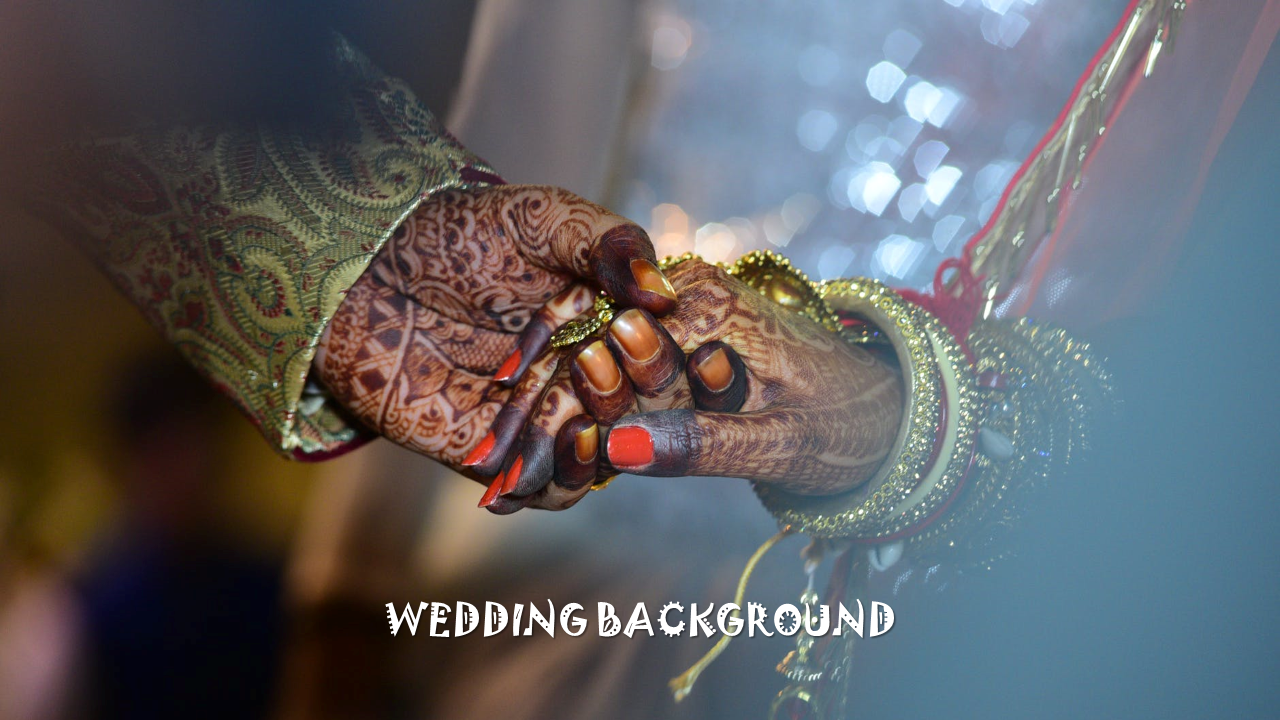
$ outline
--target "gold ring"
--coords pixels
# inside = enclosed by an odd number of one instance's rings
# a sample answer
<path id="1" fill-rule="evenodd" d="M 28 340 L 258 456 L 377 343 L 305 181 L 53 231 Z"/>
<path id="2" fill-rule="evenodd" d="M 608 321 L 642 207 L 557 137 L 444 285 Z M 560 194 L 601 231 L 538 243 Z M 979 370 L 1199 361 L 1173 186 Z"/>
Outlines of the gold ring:
<path id="1" fill-rule="evenodd" d="M 554 332 L 550 339 L 550 346 L 557 349 L 568 347 L 596 334 L 613 319 L 616 305 L 610 297 L 602 293 L 597 296 L 593 304 L 594 315 L 583 317 L 569 321 Z"/>

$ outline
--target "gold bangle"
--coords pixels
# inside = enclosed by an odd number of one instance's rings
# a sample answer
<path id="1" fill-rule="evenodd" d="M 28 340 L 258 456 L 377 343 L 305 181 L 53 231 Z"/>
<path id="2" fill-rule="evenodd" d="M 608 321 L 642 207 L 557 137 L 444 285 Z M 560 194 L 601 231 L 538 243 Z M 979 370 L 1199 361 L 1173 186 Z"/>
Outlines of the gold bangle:
<path id="1" fill-rule="evenodd" d="M 1072 339 L 1062 329 L 1026 320 L 990 320 L 977 323 L 967 341 L 976 358 L 975 368 L 982 404 L 987 408 L 973 462 L 962 493 L 943 516 L 910 539 L 915 556 L 931 560 L 962 560 L 965 566 L 986 568 L 1012 549 L 1006 536 L 1018 519 L 1021 499 L 1050 475 L 1061 470 L 1089 445 L 1089 427 L 1110 404 L 1113 392 L 1109 375 L 1086 344 Z"/>
<path id="2" fill-rule="evenodd" d="M 721 268 L 774 302 L 816 322 L 851 343 L 864 344 L 872 338 L 865 332 L 846 330 L 835 311 L 862 316 L 893 347 L 903 373 L 905 389 L 904 419 L 890 452 L 891 458 L 870 481 L 854 491 L 833 496 L 795 495 L 762 482 L 753 485 L 760 499 L 781 524 L 815 537 L 873 539 L 888 537 L 920 522 L 946 500 L 963 473 L 972 450 L 977 417 L 972 375 L 960 346 L 938 320 L 875 279 L 851 279 L 815 284 L 780 254 L 756 250 Z M 659 266 L 666 271 L 696 256 L 689 254 L 664 259 Z M 940 408 L 946 395 L 949 410 L 947 426 L 939 440 Z M 934 446 L 943 445 L 931 464 Z"/>

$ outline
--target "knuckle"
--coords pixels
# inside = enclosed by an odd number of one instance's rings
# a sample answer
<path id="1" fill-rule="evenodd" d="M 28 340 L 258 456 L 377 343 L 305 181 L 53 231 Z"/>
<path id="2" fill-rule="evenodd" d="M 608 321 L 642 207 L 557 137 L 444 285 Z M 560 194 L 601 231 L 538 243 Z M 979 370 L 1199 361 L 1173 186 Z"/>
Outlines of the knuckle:
<path id="1" fill-rule="evenodd" d="M 698 467 L 702 460 L 702 428 L 695 422 L 683 422 L 676 434 L 677 447 L 681 450 L 687 459 L 687 465 L 691 467 Z"/>
<path id="2" fill-rule="evenodd" d="M 698 282 L 707 281 L 725 280 L 729 277 L 722 268 L 698 259 L 692 259 L 680 264 L 669 273 L 669 278 L 678 290 L 682 288 L 681 283 L 688 285 Z"/>

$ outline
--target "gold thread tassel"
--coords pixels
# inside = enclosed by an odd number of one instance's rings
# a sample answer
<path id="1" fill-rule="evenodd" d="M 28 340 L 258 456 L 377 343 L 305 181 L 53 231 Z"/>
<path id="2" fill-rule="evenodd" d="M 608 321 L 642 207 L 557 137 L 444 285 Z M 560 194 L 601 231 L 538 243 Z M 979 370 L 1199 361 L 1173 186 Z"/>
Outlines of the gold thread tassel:
<path id="1" fill-rule="evenodd" d="M 723 635 L 708 652 L 686 671 L 668 683 L 676 702 L 681 702 L 692 690 L 700 674 L 723 652 L 734 636 Z M 740 577 L 734 599 L 734 604 L 740 608 L 732 612 L 731 617 L 736 618 L 740 617 L 740 610 L 748 581 L 757 563 L 780 541 L 792 534 L 792 528 L 788 525 L 763 543 L 748 560 Z"/>

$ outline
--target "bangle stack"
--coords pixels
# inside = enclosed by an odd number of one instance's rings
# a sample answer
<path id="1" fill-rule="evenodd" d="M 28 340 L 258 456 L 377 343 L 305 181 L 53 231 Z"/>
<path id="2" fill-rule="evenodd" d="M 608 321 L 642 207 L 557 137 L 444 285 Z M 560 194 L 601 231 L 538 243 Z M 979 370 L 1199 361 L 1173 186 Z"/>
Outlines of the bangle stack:
<path id="1" fill-rule="evenodd" d="M 861 557 L 882 571 L 907 553 L 931 566 L 945 561 L 959 567 L 985 567 L 1008 551 L 1007 532 L 1017 518 L 1017 498 L 1027 489 L 1070 461 L 1085 446 L 1095 404 L 1111 399 L 1110 378 L 1085 345 L 1069 338 L 1062 330 L 1022 320 L 983 319 L 966 328 L 961 339 L 933 313 L 876 280 L 857 278 L 815 283 L 778 254 L 758 250 L 722 269 L 774 302 L 812 320 L 852 344 L 881 346 L 891 351 L 901 371 L 904 389 L 903 419 L 887 461 L 868 482 L 849 492 L 827 496 L 800 495 L 760 481 L 752 484 L 760 500 L 777 520 L 781 531 L 757 552 L 757 557 L 781 537 L 798 532 L 813 537 L 805 567 L 811 579 L 800 603 L 809 610 L 817 601 L 812 574 L 826 549 L 840 552 L 829 593 L 839 598 L 852 591 Z M 852 634 L 822 642 L 801 631 L 795 649 L 777 667 L 790 682 L 773 703 L 771 717 L 845 717 L 845 685 L 851 673 Z M 701 670 L 723 649 L 724 639 L 688 672 L 672 681 L 677 700 L 688 693 Z M 660 265 L 666 271 L 695 256 L 666 258 Z M 741 595 L 755 557 L 738 585 Z"/>
<path id="2" fill-rule="evenodd" d="M 809 553 L 819 559 L 825 549 L 840 551 L 843 574 L 827 591 L 838 597 L 854 592 L 862 561 L 882 571 L 908 553 L 917 561 L 932 567 L 945 562 L 960 568 L 986 568 L 1010 550 L 1009 532 L 1017 520 L 1019 497 L 1072 460 L 1088 443 L 1088 430 L 1099 405 L 1110 404 L 1110 378 L 1086 345 L 1069 338 L 1064 331 L 1027 320 L 982 319 L 958 339 L 936 316 L 875 280 L 851 279 L 814 284 L 782 258 L 767 252 L 748 255 L 726 270 L 766 296 L 815 320 L 853 344 L 881 343 L 890 346 L 902 372 L 905 393 L 903 419 L 889 459 L 870 481 L 848 493 L 827 497 L 797 495 L 764 483 L 754 483 L 755 491 L 785 533 L 798 532 L 815 538 Z M 777 667 L 790 682 L 775 699 L 770 717 L 844 718 L 854 639 L 852 634 L 822 642 L 801 631 L 796 648 Z M 816 602 L 812 574 L 816 566 L 812 558 L 805 565 L 811 581 L 800 602 L 809 610 Z"/>
<path id="3" fill-rule="evenodd" d="M 1020 487 L 1031 486 L 1076 455 L 1085 443 L 1094 403 L 1110 399 L 1110 379 L 1085 344 L 1072 340 L 1062 330 L 1025 320 L 982 320 L 961 341 L 934 315 L 876 280 L 857 278 L 814 283 L 784 257 L 769 251 L 756 251 L 724 267 L 725 271 L 780 305 L 809 318 L 853 344 L 882 343 L 891 347 L 904 379 L 904 414 L 890 457 L 871 480 L 851 492 L 829 496 L 799 495 L 766 483 L 754 483 L 757 495 L 783 528 L 822 540 L 840 540 L 873 546 L 901 542 L 918 555 L 952 553 L 952 561 L 966 557 L 951 551 L 961 547 L 972 561 L 985 566 L 994 556 L 979 538 L 1002 535 L 1015 515 L 1013 499 Z M 695 256 L 688 254 L 662 260 L 665 271 Z"/>

